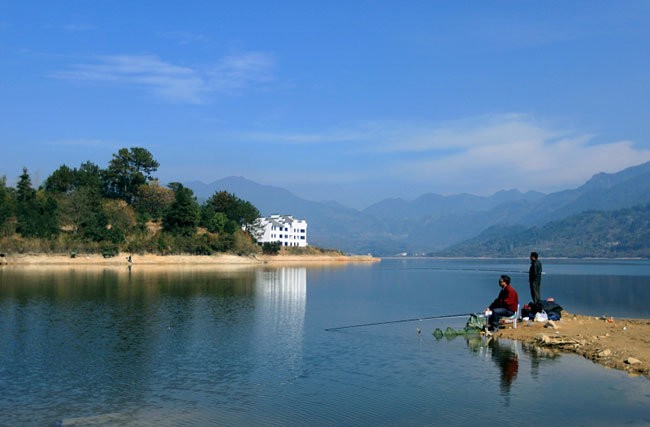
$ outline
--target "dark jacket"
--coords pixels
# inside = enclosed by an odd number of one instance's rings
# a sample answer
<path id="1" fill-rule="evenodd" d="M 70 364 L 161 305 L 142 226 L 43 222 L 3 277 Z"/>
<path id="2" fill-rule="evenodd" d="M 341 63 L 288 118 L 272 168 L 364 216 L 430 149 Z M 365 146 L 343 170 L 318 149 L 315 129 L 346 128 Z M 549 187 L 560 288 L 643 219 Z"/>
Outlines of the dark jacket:
<path id="1" fill-rule="evenodd" d="M 561 313 L 563 309 L 562 307 L 553 301 L 543 301 L 541 304 L 541 308 L 546 312 L 550 320 L 559 320 L 561 317 Z M 550 318 L 553 317 L 553 319 Z"/>
<path id="2" fill-rule="evenodd" d="M 541 282 L 542 269 L 542 265 L 540 261 L 537 259 L 532 261 L 529 270 L 529 282 Z"/>

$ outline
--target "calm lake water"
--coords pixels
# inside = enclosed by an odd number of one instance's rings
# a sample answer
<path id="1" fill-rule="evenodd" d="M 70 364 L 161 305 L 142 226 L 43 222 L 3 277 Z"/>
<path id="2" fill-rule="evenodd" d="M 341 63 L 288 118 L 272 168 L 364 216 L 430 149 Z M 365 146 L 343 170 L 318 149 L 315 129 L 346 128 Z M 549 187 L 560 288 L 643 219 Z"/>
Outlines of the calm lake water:
<path id="1" fill-rule="evenodd" d="M 234 271 L 209 271 L 188 268 L 159 272 L 135 265 L 132 269 L 0 268 L 0 426 L 42 425 L 259 426 L 476 425 L 568 425 L 573 426 L 650 425 L 650 380 L 603 368 L 577 355 L 539 353 L 511 340 L 486 341 L 478 336 L 436 340 L 431 333 L 435 328 L 464 327 L 466 317 L 325 331 L 333 326 L 481 311 L 498 294 L 497 276 L 508 273 L 523 302 L 528 301 L 527 260 L 473 260 L 385 259 L 376 264 L 317 267 L 251 268 Z M 646 261 L 570 261 L 544 260 L 542 291 L 572 313 L 650 318 L 650 263 Z"/>

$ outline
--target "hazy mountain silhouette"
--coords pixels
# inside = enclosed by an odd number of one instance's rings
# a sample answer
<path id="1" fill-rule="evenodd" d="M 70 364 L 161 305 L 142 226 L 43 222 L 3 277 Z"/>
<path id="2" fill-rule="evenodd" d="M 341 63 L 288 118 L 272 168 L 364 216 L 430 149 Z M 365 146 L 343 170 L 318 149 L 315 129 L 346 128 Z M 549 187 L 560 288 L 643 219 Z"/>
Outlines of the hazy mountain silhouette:
<path id="1" fill-rule="evenodd" d="M 615 173 L 598 173 L 579 188 L 547 194 L 532 191 L 525 193 L 514 190 L 500 191 L 488 197 L 465 194 L 446 196 L 431 193 L 422 195 L 414 200 L 386 199 L 360 211 L 334 202 L 320 202 L 305 200 L 282 188 L 259 184 L 242 177 L 230 177 L 206 184 L 197 181 L 184 184 L 193 190 L 199 199 L 205 199 L 218 191 L 228 191 L 254 204 L 262 214 L 290 214 L 309 221 L 309 242 L 314 245 L 357 253 L 371 253 L 381 255 L 390 255 L 403 252 L 424 253 L 439 250 L 475 237 L 492 226 L 540 226 L 548 222 L 589 210 L 615 210 L 650 203 L 650 161 Z"/>
<path id="2" fill-rule="evenodd" d="M 591 210 L 575 214 L 562 219 L 531 227 L 517 226 L 495 226 L 489 228 L 476 237 L 432 254 L 439 256 L 453 256 L 524 257 L 532 251 L 537 251 L 545 257 L 603 257 L 607 258 L 628 257 L 650 258 L 650 203 L 611 211 L 599 210 Z"/>

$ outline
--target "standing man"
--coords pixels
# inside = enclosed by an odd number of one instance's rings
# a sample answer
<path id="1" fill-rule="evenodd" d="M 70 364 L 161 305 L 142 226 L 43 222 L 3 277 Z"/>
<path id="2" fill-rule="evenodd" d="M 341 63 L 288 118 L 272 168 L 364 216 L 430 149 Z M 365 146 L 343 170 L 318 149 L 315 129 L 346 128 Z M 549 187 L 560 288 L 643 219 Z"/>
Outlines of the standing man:
<path id="1" fill-rule="evenodd" d="M 541 285 L 542 265 L 538 258 L 538 252 L 531 252 L 530 257 L 531 264 L 529 270 L 529 280 L 531 297 L 533 303 L 537 304 L 541 304 Z"/>

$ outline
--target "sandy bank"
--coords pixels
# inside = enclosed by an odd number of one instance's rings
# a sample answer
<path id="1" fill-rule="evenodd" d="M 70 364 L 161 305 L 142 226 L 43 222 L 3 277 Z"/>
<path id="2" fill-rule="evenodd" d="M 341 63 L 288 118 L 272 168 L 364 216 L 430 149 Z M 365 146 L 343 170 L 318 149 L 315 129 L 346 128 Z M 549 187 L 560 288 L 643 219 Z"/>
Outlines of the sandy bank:
<path id="1" fill-rule="evenodd" d="M 558 351 L 573 352 L 591 360 L 603 366 L 625 371 L 634 375 L 643 375 L 650 379 L 650 320 L 638 319 L 627 319 L 603 318 L 569 314 L 563 311 L 562 320 L 550 323 L 536 322 L 520 322 L 517 329 L 507 328 L 497 333 L 497 339 L 504 338 L 519 340 L 527 345 L 534 346 L 547 351 Z"/>
<path id="2" fill-rule="evenodd" d="M 208 255 L 169 255 L 165 256 L 152 254 L 132 255 L 129 263 L 129 253 L 121 253 L 113 257 L 106 258 L 98 254 L 77 254 L 74 258 L 68 255 L 34 254 L 24 254 L 8 255 L 1 260 L 0 264 L 8 266 L 37 266 L 60 265 L 72 266 L 76 265 L 85 266 L 122 266 L 126 265 L 141 266 L 167 266 L 190 265 L 203 266 L 238 266 L 268 264 L 302 264 L 317 263 L 321 264 L 332 263 L 363 263 L 380 261 L 380 259 L 366 256 L 314 255 L 282 255 L 270 256 L 266 255 L 248 256 L 240 256 L 228 254 Z"/>
<path id="3" fill-rule="evenodd" d="M 339 255 L 278 255 L 276 256 L 258 256 L 263 262 L 273 264 L 284 264 L 327 263 L 337 264 L 340 263 L 369 263 L 380 262 L 381 259 L 366 255 L 355 255 L 351 256 Z"/>

